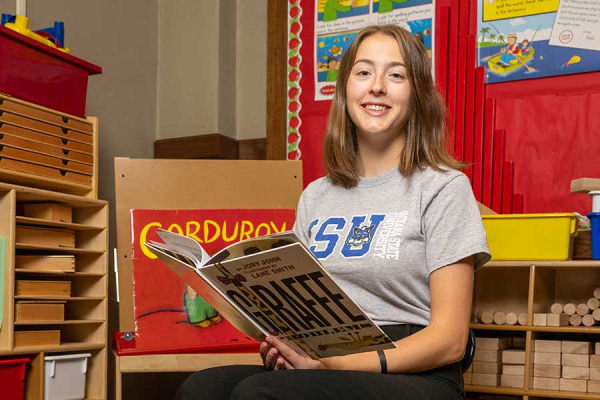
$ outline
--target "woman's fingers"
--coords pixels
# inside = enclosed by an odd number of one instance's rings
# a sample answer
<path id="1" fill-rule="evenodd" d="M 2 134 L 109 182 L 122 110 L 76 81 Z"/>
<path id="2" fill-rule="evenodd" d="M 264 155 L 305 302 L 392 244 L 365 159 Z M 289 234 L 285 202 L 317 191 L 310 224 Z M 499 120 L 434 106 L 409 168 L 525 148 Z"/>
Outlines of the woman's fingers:
<path id="1" fill-rule="evenodd" d="M 269 369 L 275 369 L 279 354 L 276 348 L 271 348 L 267 353 L 265 361 L 265 366 Z"/>

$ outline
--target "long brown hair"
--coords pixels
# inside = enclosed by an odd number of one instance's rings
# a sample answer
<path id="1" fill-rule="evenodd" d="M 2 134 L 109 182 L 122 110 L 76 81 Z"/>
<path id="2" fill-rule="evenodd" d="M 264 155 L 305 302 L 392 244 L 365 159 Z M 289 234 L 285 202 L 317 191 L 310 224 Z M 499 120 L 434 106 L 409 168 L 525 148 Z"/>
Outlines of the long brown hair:
<path id="1" fill-rule="evenodd" d="M 369 26 L 360 31 L 342 58 L 337 79 L 337 87 L 329 113 L 323 147 L 324 166 L 332 182 L 347 188 L 352 188 L 358 184 L 356 127 L 348 114 L 346 104 L 346 87 L 360 44 L 368 37 L 378 33 L 393 37 L 398 43 L 405 65 L 411 93 L 409 116 L 404 129 L 406 137 L 405 144 L 400 156 L 399 170 L 404 176 L 409 176 L 417 169 L 423 169 L 429 166 L 439 171 L 444 171 L 443 167 L 461 169 L 466 166 L 449 155 L 446 120 L 447 114 L 445 105 L 434 84 L 429 60 L 425 48 L 417 38 L 404 29 L 394 25 Z"/>

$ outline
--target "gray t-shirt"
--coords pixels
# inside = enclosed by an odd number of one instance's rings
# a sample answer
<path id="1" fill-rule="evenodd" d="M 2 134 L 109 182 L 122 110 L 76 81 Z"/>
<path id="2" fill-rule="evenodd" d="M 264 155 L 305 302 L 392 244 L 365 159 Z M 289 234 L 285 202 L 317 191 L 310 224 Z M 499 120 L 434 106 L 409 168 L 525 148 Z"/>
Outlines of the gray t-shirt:
<path id="1" fill-rule="evenodd" d="M 315 181 L 306 188 L 300 199 L 294 231 L 329 271 L 344 290 L 378 325 L 407 324 L 429 325 L 431 310 L 429 276 L 433 271 L 474 254 L 476 269 L 490 259 L 485 233 L 469 180 L 463 173 L 452 170 L 444 173 L 428 168 L 406 178 L 396 169 L 372 178 L 361 178 L 356 188 L 348 189 L 333 185 L 327 177 Z"/>

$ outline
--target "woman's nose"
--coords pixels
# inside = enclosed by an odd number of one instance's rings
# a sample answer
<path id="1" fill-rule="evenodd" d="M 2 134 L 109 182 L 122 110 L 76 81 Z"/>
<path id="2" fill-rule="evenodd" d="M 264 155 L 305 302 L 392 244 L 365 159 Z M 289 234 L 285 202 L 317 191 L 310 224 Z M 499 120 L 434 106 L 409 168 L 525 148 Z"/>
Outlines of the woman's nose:
<path id="1" fill-rule="evenodd" d="M 379 95 L 386 94 L 386 90 L 384 78 L 381 74 L 376 74 L 374 77 L 373 83 L 371 87 L 371 93 Z"/>

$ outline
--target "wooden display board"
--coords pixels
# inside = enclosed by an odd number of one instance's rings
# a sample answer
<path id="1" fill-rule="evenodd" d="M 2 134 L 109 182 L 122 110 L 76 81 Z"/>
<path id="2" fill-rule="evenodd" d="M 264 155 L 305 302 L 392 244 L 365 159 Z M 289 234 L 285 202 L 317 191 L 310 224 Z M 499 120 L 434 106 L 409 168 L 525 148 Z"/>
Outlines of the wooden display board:
<path id="1" fill-rule="evenodd" d="M 132 251 L 131 224 L 130 209 L 295 209 L 302 190 L 302 167 L 300 161 L 202 160 L 168 160 L 115 158 L 116 205 L 119 300 L 119 330 L 123 332 L 134 332 L 134 315 L 131 255 Z"/>

